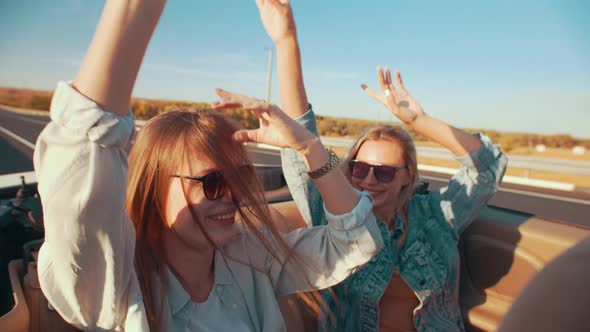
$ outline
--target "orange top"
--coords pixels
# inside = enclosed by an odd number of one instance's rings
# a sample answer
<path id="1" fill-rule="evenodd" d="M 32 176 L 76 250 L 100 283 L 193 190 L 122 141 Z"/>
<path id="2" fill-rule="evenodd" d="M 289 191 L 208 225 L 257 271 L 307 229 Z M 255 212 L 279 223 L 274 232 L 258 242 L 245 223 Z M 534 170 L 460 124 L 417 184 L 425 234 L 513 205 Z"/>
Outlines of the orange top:
<path id="1" fill-rule="evenodd" d="M 392 277 L 381 298 L 379 304 L 380 319 L 379 320 L 379 332 L 416 332 L 413 319 L 413 310 L 419 305 L 419 301 L 414 292 L 401 277 L 399 273 L 394 270 Z"/>

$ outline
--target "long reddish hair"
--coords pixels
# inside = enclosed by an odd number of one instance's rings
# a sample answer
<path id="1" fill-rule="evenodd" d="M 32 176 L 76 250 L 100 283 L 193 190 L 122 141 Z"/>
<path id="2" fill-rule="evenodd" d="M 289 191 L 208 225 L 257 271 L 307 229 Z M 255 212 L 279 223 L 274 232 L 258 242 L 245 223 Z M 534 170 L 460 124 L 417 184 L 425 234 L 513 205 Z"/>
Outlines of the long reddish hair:
<path id="1" fill-rule="evenodd" d="M 292 253 L 292 249 L 286 244 L 273 224 L 265 201 L 262 187 L 253 169 L 243 169 L 243 165 L 251 165 L 245 148 L 230 137 L 237 129 L 235 123 L 217 112 L 201 109 L 177 108 L 161 114 L 149 120 L 137 135 L 129 157 L 129 172 L 127 192 L 127 212 L 134 225 L 136 234 L 135 262 L 151 332 L 162 330 L 162 311 L 165 300 L 166 261 L 163 234 L 168 226 L 165 219 L 166 201 L 170 184 L 170 174 L 176 173 L 184 161 L 201 155 L 206 157 L 218 166 L 231 190 L 233 197 L 240 197 L 232 200 L 237 209 L 245 229 L 254 233 L 268 253 L 278 259 L 281 255 L 290 255 L 298 264 L 302 264 L 301 259 Z M 210 243 L 215 246 L 191 205 L 187 204 L 194 220 L 199 226 Z M 306 302 L 315 313 L 319 311 L 319 303 L 316 294 L 311 293 Z M 189 198 L 185 189 L 185 199 Z M 261 225 L 265 231 L 260 230 Z"/>

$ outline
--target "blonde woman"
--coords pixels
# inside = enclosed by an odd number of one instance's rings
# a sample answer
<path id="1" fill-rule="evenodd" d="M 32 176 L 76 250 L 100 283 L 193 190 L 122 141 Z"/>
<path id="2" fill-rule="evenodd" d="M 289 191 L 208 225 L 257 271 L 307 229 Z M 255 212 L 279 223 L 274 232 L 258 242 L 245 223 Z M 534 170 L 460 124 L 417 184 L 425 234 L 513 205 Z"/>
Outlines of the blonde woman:
<path id="1" fill-rule="evenodd" d="M 425 113 L 416 99 L 411 96 L 403 84 L 399 72 L 394 83 L 390 71 L 378 68 L 378 76 L 381 92 L 374 91 L 363 85 L 363 89 L 374 99 L 383 104 L 401 121 L 450 150 L 462 164 L 462 168 L 452 177 L 447 186 L 423 195 L 415 192 L 419 177 L 414 142 L 405 130 L 396 126 L 378 126 L 371 128 L 358 138 L 342 164 L 346 177 L 355 188 L 371 195 L 374 202 L 373 210 L 386 246 L 370 262 L 342 283 L 323 293 L 331 312 L 320 317 L 321 330 L 337 331 L 464 331 L 459 302 L 459 255 L 457 244 L 462 233 L 474 219 L 478 212 L 495 193 L 506 169 L 507 159 L 497 146 L 484 135 L 471 135 Z M 281 104 L 288 114 L 312 132 L 317 133 L 314 113 L 308 103 L 303 82 L 298 40 L 292 12 L 288 1 L 260 0 L 259 5 L 265 28 L 277 47 Z M 322 207 L 325 203 L 315 183 L 307 176 L 305 164 L 291 149 L 284 149 L 282 155 L 283 170 L 291 193 L 307 224 L 313 226 L 326 224 L 327 220 Z"/>

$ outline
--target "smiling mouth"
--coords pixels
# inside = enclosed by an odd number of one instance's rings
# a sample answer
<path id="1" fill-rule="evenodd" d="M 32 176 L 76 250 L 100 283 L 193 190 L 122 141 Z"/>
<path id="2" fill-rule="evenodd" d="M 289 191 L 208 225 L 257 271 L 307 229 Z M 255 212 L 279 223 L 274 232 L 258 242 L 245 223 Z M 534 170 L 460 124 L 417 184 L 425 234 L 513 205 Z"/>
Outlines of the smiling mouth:
<path id="1" fill-rule="evenodd" d="M 380 195 L 383 192 L 381 191 L 376 191 L 365 188 L 364 187 L 362 191 L 366 192 L 367 193 L 373 197 Z"/>
<path id="2" fill-rule="evenodd" d="M 209 219 L 216 223 L 226 225 L 230 225 L 235 223 L 235 219 L 236 211 L 226 212 L 228 213 L 217 214 L 209 217 Z"/>

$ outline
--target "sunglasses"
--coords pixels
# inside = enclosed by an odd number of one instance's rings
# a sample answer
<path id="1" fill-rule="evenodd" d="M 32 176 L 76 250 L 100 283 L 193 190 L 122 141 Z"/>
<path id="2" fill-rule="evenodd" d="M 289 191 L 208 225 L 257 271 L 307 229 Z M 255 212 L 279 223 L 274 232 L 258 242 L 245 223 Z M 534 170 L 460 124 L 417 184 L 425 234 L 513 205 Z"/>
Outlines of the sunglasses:
<path id="1" fill-rule="evenodd" d="M 188 176 L 175 174 L 170 176 L 178 178 L 201 182 L 203 190 L 205 197 L 209 200 L 216 200 L 227 194 L 228 186 L 223 175 L 220 171 L 214 171 L 212 172 L 200 177 L 194 176 Z M 240 174 L 251 174 L 253 171 L 253 167 L 250 165 L 245 165 L 240 167 Z"/>
<path id="2" fill-rule="evenodd" d="M 361 179 L 366 178 L 372 167 L 375 177 L 379 182 L 386 183 L 392 182 L 394 178 L 397 171 L 408 167 L 398 167 L 383 165 L 374 165 L 370 164 L 360 161 L 356 160 L 352 160 L 349 164 L 351 175 L 356 178 Z"/>

